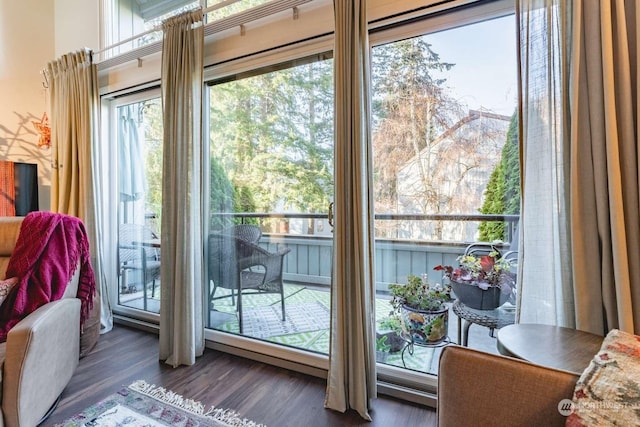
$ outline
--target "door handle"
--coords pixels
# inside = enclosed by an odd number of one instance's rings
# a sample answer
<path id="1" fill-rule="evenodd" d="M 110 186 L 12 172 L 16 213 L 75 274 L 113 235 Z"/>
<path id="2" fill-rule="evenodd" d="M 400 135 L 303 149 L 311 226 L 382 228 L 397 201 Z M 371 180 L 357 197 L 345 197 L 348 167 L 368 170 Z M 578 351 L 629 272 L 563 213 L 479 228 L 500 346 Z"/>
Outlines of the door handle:
<path id="1" fill-rule="evenodd" d="M 333 228 L 334 226 L 334 215 L 333 210 L 334 202 L 332 202 L 329 204 L 328 215 L 328 221 L 329 225 Z"/>

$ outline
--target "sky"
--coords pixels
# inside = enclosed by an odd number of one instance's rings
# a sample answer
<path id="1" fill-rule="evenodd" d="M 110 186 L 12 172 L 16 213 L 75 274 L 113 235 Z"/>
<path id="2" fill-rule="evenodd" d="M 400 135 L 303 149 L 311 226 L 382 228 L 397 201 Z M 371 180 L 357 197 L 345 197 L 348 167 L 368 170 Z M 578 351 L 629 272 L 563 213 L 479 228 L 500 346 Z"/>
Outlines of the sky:
<path id="1" fill-rule="evenodd" d="M 517 101 L 517 68 L 516 45 L 515 16 L 509 16 L 436 33 L 424 37 L 432 46 L 433 51 L 439 54 L 442 61 L 457 64 L 447 74 L 447 85 L 452 88 L 457 98 L 471 109 L 485 108 L 494 112 L 510 116 L 514 112 Z"/>

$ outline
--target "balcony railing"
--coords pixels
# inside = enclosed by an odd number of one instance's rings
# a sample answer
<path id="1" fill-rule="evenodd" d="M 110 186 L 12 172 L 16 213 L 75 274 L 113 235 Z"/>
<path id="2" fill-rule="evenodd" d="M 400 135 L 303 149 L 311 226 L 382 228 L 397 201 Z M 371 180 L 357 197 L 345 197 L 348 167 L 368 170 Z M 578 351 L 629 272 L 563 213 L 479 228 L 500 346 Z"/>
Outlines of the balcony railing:
<path id="1" fill-rule="evenodd" d="M 505 250 L 512 250 L 511 244 L 519 219 L 517 215 L 412 215 L 382 214 L 376 216 L 376 233 L 384 234 L 376 237 L 375 247 L 376 291 L 376 318 L 387 315 L 389 310 L 388 287 L 389 283 L 405 283 L 407 275 L 428 273 L 432 283 L 442 280 L 433 267 L 440 264 L 456 265 L 456 257 L 462 253 L 467 245 L 476 241 L 475 232 L 460 239 L 424 237 L 424 230 L 430 227 L 430 232 L 465 229 L 477 230 L 478 224 L 484 221 L 498 221 L 507 223 L 505 241 L 497 245 Z M 260 244 L 271 251 L 275 251 L 278 245 L 285 245 L 291 250 L 285 257 L 284 274 L 285 286 L 291 290 L 288 296 L 296 296 L 287 302 L 288 307 L 303 300 L 322 301 L 327 308 L 330 302 L 327 297 L 331 281 L 331 271 L 333 238 L 326 214 L 245 213 L 219 215 L 213 222 L 219 224 L 235 222 L 253 223 L 261 226 L 263 234 Z M 212 311 L 220 321 L 210 323 L 208 327 L 234 333 L 239 331 L 234 315 L 236 311 L 229 299 L 223 299 Z M 292 346 L 326 354 L 328 350 L 328 330 L 313 331 L 313 337 L 303 341 L 292 340 Z M 406 366 L 412 369 L 437 374 L 437 356 L 425 356 L 424 349 L 419 349 Z M 495 351 L 495 341 L 481 328 L 473 327 L 471 331 L 470 345 L 485 351 Z M 129 292 L 120 295 L 119 303 L 126 307 L 144 309 L 142 289 L 138 287 L 135 293 Z M 147 290 L 149 305 L 146 310 L 158 313 L 161 287 L 157 287 L 155 296 Z M 449 336 L 456 337 L 458 328 L 454 312 L 449 323 Z M 404 366 L 404 360 L 397 355 L 396 359 L 389 359 L 387 363 L 396 366 Z M 277 337 L 274 341 L 280 343 L 289 343 L 285 338 Z M 131 283 L 139 283 L 141 278 L 129 277 Z M 313 318 L 317 325 L 328 320 Z M 433 226 L 438 220 L 442 223 L 439 229 Z M 415 237 L 410 233 L 422 233 L 422 237 Z M 259 304 L 265 304 L 263 299 L 258 299 Z"/>
<path id="2" fill-rule="evenodd" d="M 441 277 L 432 268 L 441 264 L 455 265 L 456 259 L 464 250 L 467 245 L 478 240 L 473 238 L 478 223 L 486 221 L 505 222 L 505 241 L 496 245 L 509 250 L 519 219 L 519 215 L 431 215 L 409 214 L 375 214 L 376 233 L 385 232 L 387 236 L 376 236 L 375 248 L 376 288 L 378 292 L 386 293 L 389 283 L 402 283 L 409 274 L 419 275 L 427 273 L 434 281 L 440 281 Z M 331 228 L 326 214 L 312 213 L 232 213 L 214 215 L 219 218 L 223 217 L 245 223 L 258 223 L 265 232 L 260 244 L 269 250 L 275 250 L 278 245 L 283 245 L 292 250 L 285 258 L 284 275 L 285 281 L 310 285 L 329 286 L 331 281 L 332 246 L 333 242 Z M 429 228 L 434 232 L 434 223 L 446 224 L 449 229 L 467 228 L 473 231 L 463 233 L 468 238 L 458 239 L 437 239 L 411 236 Z M 383 222 L 389 222 L 396 225 L 389 227 L 377 227 Z M 395 235 L 391 238 L 389 229 Z"/>

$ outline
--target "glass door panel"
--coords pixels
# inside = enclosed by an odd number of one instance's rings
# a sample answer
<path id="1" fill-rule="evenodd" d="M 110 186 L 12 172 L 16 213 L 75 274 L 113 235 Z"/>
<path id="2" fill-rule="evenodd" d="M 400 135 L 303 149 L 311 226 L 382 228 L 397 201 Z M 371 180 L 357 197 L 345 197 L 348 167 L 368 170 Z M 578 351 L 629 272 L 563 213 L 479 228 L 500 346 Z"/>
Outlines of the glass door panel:
<path id="1" fill-rule="evenodd" d="M 413 352 L 401 352 L 404 342 L 389 350 L 395 332 L 381 338 L 390 331 L 400 332 L 399 314 L 390 303 L 390 284 L 407 284 L 410 279 L 427 281 L 431 286 L 447 285 L 448 280 L 433 267 L 444 264 L 458 267 L 458 258 L 469 244 L 476 242 L 493 242 L 502 254 L 516 247 L 513 240 L 519 213 L 519 168 L 516 106 L 517 102 L 515 21 L 513 15 L 378 45 L 372 49 L 374 179 L 376 220 L 377 331 L 385 363 L 436 375 L 439 350 L 445 342 L 458 342 L 459 323 L 452 302 L 445 304 L 447 320 L 439 319 L 423 330 L 404 336 L 410 341 L 435 339 L 441 330 L 445 341 L 435 345 L 414 345 Z M 496 340 L 489 335 L 488 321 L 470 326 L 469 346 L 496 353 Z M 473 316 L 465 311 L 467 317 L 513 318 L 514 305 L 507 303 L 497 311 L 478 311 Z M 407 316 L 407 323 L 418 324 L 424 319 L 420 313 Z"/>
<path id="2" fill-rule="evenodd" d="M 114 108 L 117 131 L 118 163 L 118 243 L 117 247 L 118 265 L 118 305 L 158 313 L 160 305 L 160 221 L 162 197 L 162 142 L 163 134 L 161 101 L 158 97 L 130 103 L 119 103 Z"/>
<path id="3" fill-rule="evenodd" d="M 233 77 L 232 81 L 212 82 L 209 88 L 209 129 L 210 153 L 209 194 L 209 234 L 207 238 L 207 286 L 209 298 L 208 317 L 209 328 L 321 353 L 328 353 L 332 234 L 327 219 L 328 206 L 333 197 L 333 61 L 321 56 Z"/>

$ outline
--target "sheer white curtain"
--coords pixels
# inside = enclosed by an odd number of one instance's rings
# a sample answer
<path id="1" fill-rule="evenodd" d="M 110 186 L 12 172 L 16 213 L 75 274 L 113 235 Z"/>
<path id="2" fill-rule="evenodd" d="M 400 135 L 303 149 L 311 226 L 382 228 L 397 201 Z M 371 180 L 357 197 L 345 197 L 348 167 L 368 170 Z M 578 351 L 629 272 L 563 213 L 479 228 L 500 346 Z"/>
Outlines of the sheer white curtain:
<path id="1" fill-rule="evenodd" d="M 575 327 L 574 319 L 571 248 L 569 234 L 569 179 L 568 172 L 569 152 L 567 123 L 568 115 L 568 78 L 566 66 L 566 42 L 568 35 L 566 24 L 567 3 L 563 0 L 521 0 L 518 5 L 519 51 L 522 107 L 520 113 L 522 155 L 523 159 L 522 186 L 523 202 L 520 228 L 523 244 L 520 249 L 519 260 L 520 288 L 518 293 L 519 321 L 525 323 L 539 323 Z"/>
<path id="2" fill-rule="evenodd" d="M 104 171 L 96 153 L 100 151 L 99 130 L 99 96 L 97 74 L 97 68 L 93 61 L 91 50 L 82 50 L 64 55 L 46 66 L 50 84 L 52 145 L 51 150 L 52 173 L 51 180 L 51 211 L 76 216 L 84 222 L 90 243 L 91 260 L 101 298 L 101 319 L 102 333 L 112 329 L 113 322 L 104 270 L 105 239 L 103 237 L 104 224 L 102 214 L 105 208 L 102 186 Z"/>
<path id="3" fill-rule="evenodd" d="M 202 133 L 203 52 L 204 36 L 201 10 L 184 13 L 163 22 L 162 83 L 163 122 L 164 127 L 163 164 L 163 199 L 161 225 L 161 243 L 162 247 L 161 274 L 160 359 L 173 366 L 195 364 L 195 358 L 203 354 L 204 346 L 203 291 L 202 188 Z"/>
<path id="4" fill-rule="evenodd" d="M 365 0 L 334 1 L 335 19 L 334 79 L 335 83 L 335 216 L 331 316 L 330 362 L 325 407 L 343 412 L 354 408 L 364 419 L 371 420 L 369 412 L 370 399 L 376 396 L 376 378 L 374 344 L 374 273 L 372 269 L 374 261 L 373 203 L 371 173 L 370 101 L 369 97 L 370 77 L 370 63 Z"/>
<path id="5" fill-rule="evenodd" d="M 519 321 L 561 325 L 604 334 L 614 327 L 636 333 L 640 330 L 640 317 L 637 313 L 640 302 L 640 224 L 638 220 L 640 205 L 638 131 L 637 33 L 639 17 L 636 3 L 613 0 L 594 1 L 520 0 L 518 6 L 522 98 L 523 198 L 522 234 L 524 246 L 520 266 Z"/>

